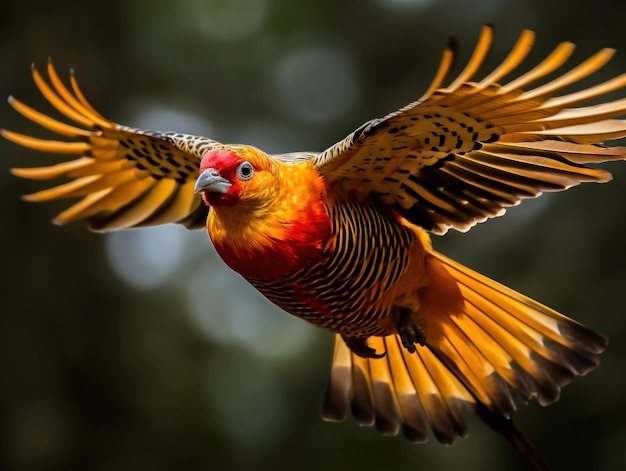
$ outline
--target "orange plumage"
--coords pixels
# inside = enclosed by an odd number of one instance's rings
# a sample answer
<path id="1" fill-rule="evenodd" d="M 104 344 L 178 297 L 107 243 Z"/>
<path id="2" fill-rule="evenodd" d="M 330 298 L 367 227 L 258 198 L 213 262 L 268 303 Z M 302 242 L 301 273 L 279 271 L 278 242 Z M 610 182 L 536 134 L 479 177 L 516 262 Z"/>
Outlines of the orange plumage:
<path id="1" fill-rule="evenodd" d="M 269 299 L 288 312 L 337 333 L 331 375 L 323 412 L 327 420 L 342 420 L 351 409 L 358 423 L 375 426 L 385 434 L 403 433 L 414 442 L 426 441 L 429 428 L 443 444 L 467 434 L 461 406 L 473 408 L 489 426 L 505 435 L 534 469 L 549 469 L 512 420 L 515 395 L 548 404 L 558 399 L 561 386 L 596 367 L 607 339 L 568 318 L 433 251 L 428 233 L 444 234 L 450 227 L 464 232 L 477 223 L 503 214 L 507 207 L 546 191 L 559 191 L 586 181 L 607 182 L 611 175 L 587 164 L 626 158 L 625 148 L 602 145 L 602 141 L 626 136 L 626 122 L 614 118 L 626 113 L 625 98 L 587 107 L 580 103 L 626 87 L 626 74 L 580 91 L 558 96 L 561 90 L 591 74 L 607 62 L 614 52 L 607 48 L 551 81 L 529 88 L 565 63 L 574 46 L 563 42 L 540 64 L 511 81 L 499 83 L 519 66 L 530 50 L 535 35 L 526 30 L 502 64 L 480 81 L 473 80 L 492 42 L 492 29 L 485 27 L 469 64 L 453 82 L 443 87 L 455 51 L 448 47 L 432 84 L 421 99 L 383 118 L 370 121 L 323 153 L 307 152 L 273 155 L 245 145 L 224 145 L 210 139 L 176 133 L 142 131 L 114 124 L 98 114 L 85 99 L 72 75 L 69 90 L 49 64 L 50 85 L 34 70 L 35 83 L 52 105 L 80 128 L 53 119 L 12 98 L 9 103 L 22 115 L 71 140 L 67 142 L 43 140 L 3 130 L 3 137 L 35 150 L 82 155 L 79 159 L 47 167 L 14 170 L 15 175 L 32 179 L 68 178 L 70 182 L 26 197 L 35 202 L 75 196 L 82 199 L 55 218 L 61 224 L 84 218 L 98 231 L 176 222 L 192 228 L 205 226 L 221 258 Z"/>

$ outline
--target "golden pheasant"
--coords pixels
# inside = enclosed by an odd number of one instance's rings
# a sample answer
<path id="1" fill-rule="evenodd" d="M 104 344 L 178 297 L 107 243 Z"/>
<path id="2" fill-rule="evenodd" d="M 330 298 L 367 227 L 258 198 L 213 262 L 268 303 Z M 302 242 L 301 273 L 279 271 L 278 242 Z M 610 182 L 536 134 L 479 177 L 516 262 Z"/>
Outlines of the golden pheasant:
<path id="1" fill-rule="evenodd" d="M 549 469 L 512 420 L 515 395 L 548 404 L 557 400 L 561 386 L 594 368 L 608 340 L 574 321 L 432 250 L 428 233 L 443 234 L 450 228 L 464 231 L 543 191 L 560 191 L 586 181 L 607 182 L 611 174 L 586 164 L 626 158 L 626 148 L 605 146 L 600 142 L 626 136 L 626 122 L 615 118 L 626 112 L 626 98 L 585 107 L 579 104 L 626 87 L 626 74 L 580 91 L 559 95 L 560 91 L 597 71 L 615 52 L 606 48 L 551 81 L 532 87 L 565 63 L 575 46 L 564 41 L 537 66 L 502 85 L 502 79 L 516 70 L 531 49 L 534 33 L 525 30 L 504 61 L 483 79 L 472 81 L 492 43 L 492 29 L 486 26 L 466 67 L 448 86 L 443 85 L 456 53 L 450 44 L 431 85 L 419 100 L 380 119 L 371 120 L 325 151 L 270 155 L 246 145 L 224 145 L 210 139 L 171 132 L 142 131 L 107 121 L 88 104 L 73 75 L 68 89 L 48 63 L 48 82 L 33 68 L 33 79 L 50 104 L 77 126 L 55 120 L 10 97 L 9 102 L 22 115 L 70 141 L 43 140 L 4 130 L 1 135 L 13 142 L 39 151 L 82 155 L 78 159 L 44 167 L 12 170 L 19 177 L 47 180 L 65 177 L 67 183 L 26 196 L 27 201 L 81 198 L 53 220 L 59 225 L 85 218 L 94 232 L 175 222 L 193 228 L 205 226 L 221 258 L 275 304 L 292 314 L 337 333 L 331 375 L 324 407 L 324 418 L 341 421 L 351 409 L 359 425 L 374 425 L 384 434 L 403 432 L 412 442 L 425 442 L 430 428 L 441 443 L 449 444 L 467 434 L 461 405 L 471 407 L 494 429 L 504 434 L 534 469 Z"/>

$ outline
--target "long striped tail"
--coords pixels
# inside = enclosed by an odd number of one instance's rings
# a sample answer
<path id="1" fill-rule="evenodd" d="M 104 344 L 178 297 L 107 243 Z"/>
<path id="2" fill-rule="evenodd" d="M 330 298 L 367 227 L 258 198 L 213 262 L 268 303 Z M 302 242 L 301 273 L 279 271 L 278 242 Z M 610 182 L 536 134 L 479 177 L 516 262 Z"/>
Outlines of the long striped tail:
<path id="1" fill-rule="evenodd" d="M 451 444 L 468 433 L 462 413 L 462 405 L 468 405 L 493 429 L 501 433 L 536 471 L 550 469 L 511 418 L 515 408 L 513 392 L 525 401 L 535 397 L 543 406 L 558 400 L 560 388 L 577 376 L 585 374 L 598 365 L 600 353 L 606 348 L 607 339 L 573 320 L 438 253 L 432 252 L 427 262 L 434 280 L 426 296 L 421 300 L 426 329 L 426 343 L 412 354 L 405 349 L 397 335 L 368 338 L 368 345 L 379 352 L 387 351 L 383 359 L 361 358 L 349 350 L 340 336 L 336 337 L 330 380 L 324 404 L 324 419 L 334 421 L 343 420 L 350 410 L 360 425 L 375 425 L 383 434 L 396 435 L 401 429 L 412 442 L 427 441 L 429 427 L 442 444 Z M 459 311 L 452 314 L 439 310 L 442 293 L 450 296 L 451 286 L 461 301 Z"/>

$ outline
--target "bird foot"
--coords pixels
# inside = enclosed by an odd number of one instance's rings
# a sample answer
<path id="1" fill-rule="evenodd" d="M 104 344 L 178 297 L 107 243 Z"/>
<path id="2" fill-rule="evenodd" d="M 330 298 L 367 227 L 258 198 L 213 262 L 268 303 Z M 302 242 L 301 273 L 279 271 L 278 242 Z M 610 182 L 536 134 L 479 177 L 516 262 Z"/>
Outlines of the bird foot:
<path id="1" fill-rule="evenodd" d="M 412 354 L 417 350 L 415 344 L 424 345 L 426 340 L 426 332 L 424 327 L 415 317 L 412 311 L 403 308 L 400 312 L 397 327 L 398 334 L 404 347 Z"/>
<path id="2" fill-rule="evenodd" d="M 350 349 L 353 352 L 359 356 L 365 358 L 381 358 L 385 356 L 386 352 L 380 354 L 376 353 L 376 350 L 372 348 L 367 345 L 366 338 L 362 338 L 348 337 L 342 336 L 343 340 Z"/>

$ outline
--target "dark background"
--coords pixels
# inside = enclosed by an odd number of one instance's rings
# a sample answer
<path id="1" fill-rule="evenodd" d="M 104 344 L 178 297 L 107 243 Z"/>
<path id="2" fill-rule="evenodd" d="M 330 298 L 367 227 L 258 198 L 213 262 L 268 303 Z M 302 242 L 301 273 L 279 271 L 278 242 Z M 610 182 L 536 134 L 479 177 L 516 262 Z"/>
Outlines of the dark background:
<path id="1" fill-rule="evenodd" d="M 87 232 L 81 224 L 58 228 L 48 222 L 64 204 L 32 205 L 18 197 L 45 186 L 11 177 L 8 168 L 56 161 L 56 157 L 30 152 L 4 141 L 0 143 L 2 281 L 0 285 L 0 468 L 10 470 L 87 469 L 91 470 L 314 469 L 336 470 L 427 469 L 524 469 L 506 443 L 470 416 L 471 436 L 448 448 L 434 442 L 412 446 L 401 437 L 389 438 L 351 423 L 331 424 L 320 421 L 320 406 L 328 374 L 332 336 L 278 311 L 222 265 L 205 234 L 172 227 L 98 235 Z M 604 46 L 617 47 L 618 56 L 592 79 L 594 83 L 626 71 L 626 3 L 605 1 L 323 0 L 297 2 L 262 0 L 181 1 L 113 0 L 106 2 L 4 0 L 0 5 L 0 95 L 12 95 L 44 111 L 51 110 L 35 90 L 28 71 L 32 60 L 42 69 L 50 55 L 62 75 L 72 66 L 92 104 L 110 119 L 132 126 L 205 134 L 223 142 L 253 143 L 271 152 L 324 149 L 371 117 L 383 115 L 421 96 L 434 73 L 448 36 L 459 38 L 461 62 L 467 60 L 483 23 L 496 24 L 496 39 L 489 65 L 494 66 L 504 57 L 524 27 L 539 33 L 528 69 L 564 39 L 578 43 L 573 65 Z M 434 241 L 438 249 L 608 335 L 612 341 L 599 369 L 564 389 L 561 400 L 549 408 L 521 404 L 517 419 L 556 469 L 620 470 L 626 463 L 626 372 L 625 262 L 626 164 L 612 164 L 613 184 L 589 185 L 527 202 L 466 234 L 451 233 Z M 6 106 L 0 107 L 0 127 L 47 136 Z"/>

